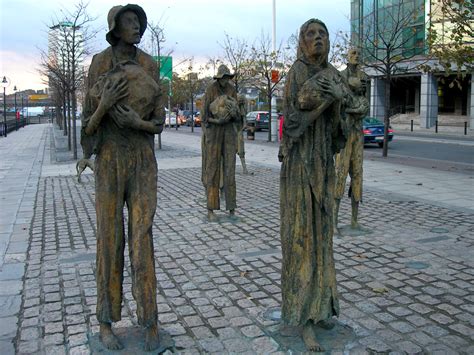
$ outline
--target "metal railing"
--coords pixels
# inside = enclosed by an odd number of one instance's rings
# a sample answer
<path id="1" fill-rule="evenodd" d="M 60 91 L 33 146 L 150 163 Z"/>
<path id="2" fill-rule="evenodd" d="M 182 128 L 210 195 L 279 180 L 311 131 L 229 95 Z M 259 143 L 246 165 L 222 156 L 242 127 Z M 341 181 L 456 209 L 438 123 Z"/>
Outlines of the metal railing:
<path id="1" fill-rule="evenodd" d="M 3 115 L 0 118 L 0 136 L 3 137 L 5 136 L 5 130 L 8 137 L 8 133 L 15 131 L 29 124 L 45 123 L 49 122 L 49 117 L 40 116 L 28 117 L 21 116 L 18 120 L 14 114 L 9 114 L 7 113 L 5 121 Z"/>

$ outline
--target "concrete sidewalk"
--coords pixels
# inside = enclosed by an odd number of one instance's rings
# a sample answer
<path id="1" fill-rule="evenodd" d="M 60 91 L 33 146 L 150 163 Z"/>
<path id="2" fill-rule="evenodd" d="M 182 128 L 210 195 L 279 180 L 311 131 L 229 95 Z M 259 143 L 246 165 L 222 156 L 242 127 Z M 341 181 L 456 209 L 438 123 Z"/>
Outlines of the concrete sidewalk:
<path id="1" fill-rule="evenodd" d="M 387 162 L 364 160 L 364 188 L 387 193 L 394 197 L 409 200 L 419 200 L 443 207 L 453 208 L 468 212 L 474 212 L 474 174 L 469 175 L 408 166 Z M 274 143 L 245 141 L 246 161 L 250 164 L 277 169 L 281 168 L 277 158 L 278 152 L 278 145 Z M 191 133 L 177 132 L 173 130 L 166 130 L 162 139 L 163 144 L 198 153 L 200 152 L 200 135 Z M 174 160 L 159 161 L 160 167 L 165 169 L 168 167 L 177 168 L 182 162 Z M 183 166 L 191 165 L 200 168 L 200 161 L 194 160 L 183 162 Z M 239 158 L 236 163 L 240 164 Z"/>
<path id="2" fill-rule="evenodd" d="M 474 354 L 474 265 L 472 255 L 474 243 L 474 209 L 472 205 L 473 180 L 470 176 L 368 160 L 364 162 L 365 176 L 364 204 L 361 208 L 361 223 L 372 232 L 368 235 L 335 237 L 334 243 L 341 312 L 335 331 L 319 332 L 323 345 L 334 353 L 366 354 L 381 353 Z M 279 236 L 279 207 L 278 202 L 279 168 L 276 145 L 256 142 L 245 145 L 252 175 L 244 175 L 237 169 L 238 222 L 229 221 L 224 213 L 218 213 L 219 223 L 207 223 L 204 194 L 200 179 L 200 136 L 167 130 L 163 135 L 163 150 L 157 150 L 159 169 L 158 208 L 153 229 L 154 235 L 160 326 L 171 335 L 177 353 L 253 354 L 298 352 L 304 350 L 298 338 L 280 336 L 278 330 L 278 308 L 281 300 L 280 287 L 281 254 Z M 97 340 L 98 325 L 96 317 L 94 180 L 89 172 L 81 185 L 75 177 L 75 162 L 58 164 L 51 158 L 51 125 L 36 125 L 27 127 L 0 140 L 0 192 L 2 199 L 1 221 L 3 249 L 0 273 L 0 353 L 83 354 L 104 352 Z M 132 295 L 128 255 L 126 250 L 123 321 L 115 325 L 127 346 L 127 353 L 141 353 L 137 330 L 136 305 Z M 341 224 L 349 222 L 349 203 L 346 198 L 341 205 Z"/>

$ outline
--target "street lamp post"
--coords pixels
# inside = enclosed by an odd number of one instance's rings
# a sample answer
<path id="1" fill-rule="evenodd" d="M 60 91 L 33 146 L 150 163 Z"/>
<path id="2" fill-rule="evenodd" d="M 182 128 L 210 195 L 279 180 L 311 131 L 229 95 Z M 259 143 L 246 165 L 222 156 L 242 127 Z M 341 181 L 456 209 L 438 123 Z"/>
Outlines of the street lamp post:
<path id="1" fill-rule="evenodd" d="M 8 87 L 10 83 L 10 82 L 6 76 L 3 76 L 2 84 L 3 90 L 3 101 L 4 105 L 3 106 L 4 120 L 3 124 L 4 126 L 3 133 L 4 131 L 4 136 L 7 137 L 7 129 L 6 110 L 6 87 Z"/>
<path id="2" fill-rule="evenodd" d="M 24 108 L 24 95 L 22 92 L 21 97 L 21 113 L 20 117 L 22 117 L 23 118 L 22 127 L 26 126 L 25 125 Z"/>
<path id="3" fill-rule="evenodd" d="M 273 92 L 271 95 L 271 104 L 270 102 L 271 109 L 269 113 L 269 141 L 278 141 L 277 128 L 277 119 L 272 117 L 272 111 L 275 110 L 276 112 L 276 97 Z M 272 0 L 272 48 L 274 55 L 276 52 L 276 0 Z M 275 62 L 276 58 L 272 64 L 272 68 L 276 67 L 275 66 Z"/>
<path id="4" fill-rule="evenodd" d="M 15 121 L 15 126 L 16 130 L 18 130 L 18 126 L 17 111 L 17 89 L 16 84 L 13 89 L 14 91 L 14 103 Z"/>

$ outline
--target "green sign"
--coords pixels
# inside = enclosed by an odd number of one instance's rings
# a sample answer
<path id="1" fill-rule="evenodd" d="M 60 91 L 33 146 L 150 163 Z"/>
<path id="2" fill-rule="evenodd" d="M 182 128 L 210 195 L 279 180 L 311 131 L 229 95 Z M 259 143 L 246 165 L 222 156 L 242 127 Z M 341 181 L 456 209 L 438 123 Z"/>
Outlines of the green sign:
<path id="1" fill-rule="evenodd" d="M 172 57 L 170 56 L 159 56 L 161 57 L 154 56 L 153 59 L 158 62 L 159 62 L 160 74 L 160 79 L 168 80 L 172 80 Z"/>

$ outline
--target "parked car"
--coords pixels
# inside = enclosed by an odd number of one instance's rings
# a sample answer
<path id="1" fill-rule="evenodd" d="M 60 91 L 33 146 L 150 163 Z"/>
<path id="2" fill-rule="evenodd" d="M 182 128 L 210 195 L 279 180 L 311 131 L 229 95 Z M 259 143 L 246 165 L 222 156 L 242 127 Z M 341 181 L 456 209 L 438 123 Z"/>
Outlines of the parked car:
<path id="1" fill-rule="evenodd" d="M 376 118 L 370 117 L 365 117 L 363 120 L 363 128 L 362 128 L 364 136 L 364 144 L 377 143 L 379 147 L 383 147 L 384 129 L 384 123 Z M 393 129 L 389 125 L 388 134 L 388 138 L 389 142 L 393 140 L 394 133 Z"/>
<path id="2" fill-rule="evenodd" d="M 187 125 L 187 121 L 186 117 L 182 115 L 178 115 L 177 117 L 178 123 L 180 126 L 183 125 Z"/>
<path id="3" fill-rule="evenodd" d="M 178 114 L 178 123 L 181 125 L 185 125 L 190 126 L 191 120 L 191 110 L 180 110 Z M 199 113 L 195 111 L 194 114 L 195 116 Z"/>
<path id="4" fill-rule="evenodd" d="M 269 129 L 269 113 L 266 111 L 250 111 L 246 116 L 246 122 L 247 127 L 255 127 L 257 131 L 260 130 L 265 129 Z"/>
<path id="5" fill-rule="evenodd" d="M 201 119 L 200 112 L 195 112 L 194 117 L 194 126 L 201 126 Z M 191 117 L 189 114 L 189 116 L 186 120 L 186 126 L 191 126 L 192 124 Z"/>
<path id="6" fill-rule="evenodd" d="M 171 115 L 168 115 L 167 113 L 165 120 L 165 127 L 175 127 L 177 123 L 176 113 L 171 113 Z"/>

